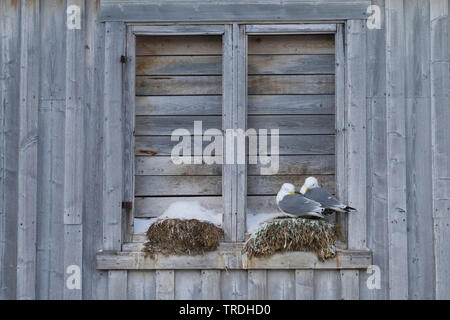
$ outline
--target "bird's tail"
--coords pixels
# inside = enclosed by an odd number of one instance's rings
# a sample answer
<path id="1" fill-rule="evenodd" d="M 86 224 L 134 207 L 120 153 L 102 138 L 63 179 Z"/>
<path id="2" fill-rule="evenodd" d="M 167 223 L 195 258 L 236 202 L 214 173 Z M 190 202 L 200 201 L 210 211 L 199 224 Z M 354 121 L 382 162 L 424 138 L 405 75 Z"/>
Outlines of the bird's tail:
<path id="1" fill-rule="evenodd" d="M 356 211 L 358 210 L 352 207 L 348 206 L 344 209 L 347 213 L 348 212 Z"/>

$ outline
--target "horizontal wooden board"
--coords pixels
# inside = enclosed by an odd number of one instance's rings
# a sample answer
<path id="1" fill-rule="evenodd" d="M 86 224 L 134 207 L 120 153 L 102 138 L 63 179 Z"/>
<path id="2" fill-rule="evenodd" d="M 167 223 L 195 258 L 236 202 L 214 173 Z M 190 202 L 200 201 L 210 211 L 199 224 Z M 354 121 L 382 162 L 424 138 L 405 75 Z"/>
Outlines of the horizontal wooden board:
<path id="1" fill-rule="evenodd" d="M 335 117 L 332 115 L 276 115 L 272 116 L 248 116 L 248 128 L 261 129 L 279 129 L 279 134 L 287 134 L 291 135 L 296 134 L 335 134 Z"/>
<path id="2" fill-rule="evenodd" d="M 279 168 L 275 175 L 310 175 L 319 174 L 326 175 L 335 173 L 335 155 L 315 155 L 309 156 L 279 156 Z M 261 175 L 261 168 L 267 168 L 271 165 L 260 165 L 259 160 L 257 165 L 249 164 L 247 167 L 247 175 Z"/>
<path id="3" fill-rule="evenodd" d="M 280 146 L 279 151 L 279 155 L 306 155 L 335 154 L 335 137 L 332 135 L 287 135 L 278 137 Z M 170 141 L 170 136 L 135 136 L 135 151 L 136 155 L 170 156 L 173 148 L 178 142 L 174 142 Z M 210 142 L 203 142 L 203 150 Z M 268 147 L 270 152 L 270 136 Z M 194 151 L 192 146 L 193 155 L 197 155 Z M 193 142 L 191 139 L 191 143 L 193 147 Z"/>
<path id="4" fill-rule="evenodd" d="M 333 75 L 260 75 L 256 76 L 248 76 L 248 94 L 252 95 L 253 94 L 334 94 L 335 87 Z"/>
<path id="5" fill-rule="evenodd" d="M 136 76 L 136 95 L 221 95 L 222 80 L 222 76 Z"/>
<path id="6" fill-rule="evenodd" d="M 276 21 L 285 22 L 308 20 L 332 20 L 367 19 L 366 11 L 371 1 L 314 1 L 253 1 L 234 0 L 220 1 L 150 1 L 146 0 L 132 1 L 103 0 L 101 3 L 99 17 L 101 21 L 156 22 L 184 22 L 249 21 Z"/>
<path id="7" fill-rule="evenodd" d="M 219 176 L 136 176 L 135 185 L 135 196 L 191 196 L 222 195 L 222 178 Z M 248 176 L 248 195 L 275 195 L 279 190 L 282 184 L 286 182 L 301 186 L 308 175 L 290 175 L 288 176 Z M 321 185 L 326 188 L 332 193 L 335 194 L 335 179 L 334 175 L 315 175 Z"/>
<path id="8" fill-rule="evenodd" d="M 197 36 L 138 36 L 136 39 L 136 56 L 147 55 L 222 55 L 222 38 L 219 36 L 213 36 L 209 35 L 205 36 L 201 35 Z"/>
<path id="9" fill-rule="evenodd" d="M 335 114 L 335 95 L 250 95 L 248 98 L 248 111 L 249 115 L 264 114 Z M 136 96 L 136 115 L 218 115 L 222 114 L 222 96 Z"/>
<path id="10" fill-rule="evenodd" d="M 334 74 L 335 70 L 335 66 L 334 55 L 249 55 L 248 60 L 248 75 L 274 74 Z"/>
<path id="11" fill-rule="evenodd" d="M 222 175 L 222 166 L 218 164 L 209 165 L 205 164 L 182 164 L 178 165 L 173 163 L 171 157 L 167 156 L 158 157 L 150 156 L 138 156 L 135 160 L 135 175 L 155 175 L 160 176 L 169 175 L 179 175 L 183 176 L 192 175 Z M 306 175 L 321 174 L 334 174 L 335 166 L 335 155 L 309 155 L 307 156 L 279 156 L 279 169 L 276 175 L 295 175 L 302 174 Z M 258 164 L 248 164 L 248 175 L 261 175 L 261 167 L 269 167 L 266 165 L 261 165 L 258 160 Z"/>
<path id="12" fill-rule="evenodd" d="M 231 269 L 365 269 L 372 264 L 372 255 L 370 251 L 342 250 L 338 250 L 336 258 L 329 259 L 324 262 L 319 261 L 316 253 L 310 252 L 298 252 L 278 253 L 270 257 L 254 258 L 249 258 L 243 252 L 243 244 L 225 243 L 221 243 L 217 250 L 195 256 L 175 255 L 168 256 L 161 254 L 157 254 L 153 257 L 137 250 L 136 246 L 131 246 L 136 251 L 130 251 L 114 252 L 108 251 L 96 253 L 96 268 L 102 270 L 124 270 L 181 269 L 185 270 L 194 269 L 222 269 L 226 270 Z M 140 247 L 143 244 L 136 244 Z M 128 247 L 126 243 L 123 247 Z"/>
<path id="13" fill-rule="evenodd" d="M 223 201 L 221 196 L 216 197 L 214 196 L 209 196 L 207 197 L 145 197 L 143 198 L 139 197 L 135 199 L 135 216 L 138 217 L 152 218 L 157 217 L 164 213 L 169 207 L 173 203 L 182 201 L 185 202 L 198 202 L 203 207 L 209 210 L 215 211 L 222 214 L 222 203 Z"/>
<path id="14" fill-rule="evenodd" d="M 335 95 L 250 95 L 248 98 L 248 115 L 281 114 L 288 114 L 292 115 L 297 114 L 335 114 Z"/>
<path id="15" fill-rule="evenodd" d="M 304 54 L 334 54 L 334 35 L 267 35 L 261 36 L 248 36 L 248 52 L 250 55 L 255 54 L 297 54 L 295 55 Z"/>
<path id="16" fill-rule="evenodd" d="M 221 56 L 142 56 L 140 57 L 136 57 L 136 76 L 147 75 L 221 75 L 222 71 L 222 60 Z"/>
<path id="17" fill-rule="evenodd" d="M 248 94 L 334 94 L 334 75 L 258 75 L 258 76 L 248 76 Z M 136 95 L 221 95 L 221 76 L 136 76 Z"/>
<path id="18" fill-rule="evenodd" d="M 136 176 L 135 181 L 135 196 L 200 196 L 213 195 L 217 196 L 222 194 L 222 185 L 220 176 Z"/>
<path id="19" fill-rule="evenodd" d="M 261 129 L 279 129 L 280 134 L 335 134 L 335 117 L 332 115 L 276 115 L 274 116 L 248 116 L 248 128 Z M 218 116 L 178 116 L 174 117 L 168 116 L 137 116 L 136 121 L 135 135 L 171 135 L 173 131 L 180 128 L 184 128 L 193 133 L 194 121 L 203 121 L 203 130 L 211 128 L 222 129 L 222 119 Z"/>
<path id="20" fill-rule="evenodd" d="M 309 175 L 290 175 L 288 176 L 248 176 L 247 183 L 248 183 L 247 192 L 248 195 L 276 195 L 281 187 L 283 183 L 291 183 L 297 186 L 301 186 Z M 319 184 L 334 194 L 335 192 L 335 175 L 315 175 L 319 182 Z"/>
<path id="21" fill-rule="evenodd" d="M 138 116 L 143 115 L 222 115 L 222 96 L 218 95 L 219 96 L 136 96 L 136 106 L 135 114 Z"/>
<path id="22" fill-rule="evenodd" d="M 170 156 L 157 157 L 149 156 L 139 156 L 135 158 L 135 175 L 157 175 L 161 176 L 168 175 L 178 175 L 182 176 L 195 175 L 205 175 L 209 176 L 214 175 L 221 175 L 222 171 L 222 166 L 218 164 L 206 165 L 208 164 L 179 164 L 181 165 L 174 164 Z"/>

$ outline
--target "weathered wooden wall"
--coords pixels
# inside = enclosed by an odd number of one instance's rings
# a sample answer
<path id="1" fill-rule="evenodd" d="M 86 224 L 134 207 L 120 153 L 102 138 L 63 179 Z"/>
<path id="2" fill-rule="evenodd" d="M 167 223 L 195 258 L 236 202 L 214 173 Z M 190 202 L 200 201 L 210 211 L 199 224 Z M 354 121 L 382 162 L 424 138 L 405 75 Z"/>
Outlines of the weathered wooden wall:
<path id="1" fill-rule="evenodd" d="M 106 246 L 113 249 L 116 241 L 103 235 L 103 225 L 117 227 L 115 220 L 103 222 L 103 197 L 117 197 L 114 193 L 103 193 L 104 173 L 114 169 L 114 164 L 104 160 L 103 131 L 114 132 L 115 122 L 105 122 L 104 99 L 116 104 L 115 95 L 123 87 L 110 78 L 105 82 L 104 63 L 111 63 L 105 55 L 105 48 L 121 49 L 112 37 L 122 33 L 117 23 L 104 24 L 97 21 L 99 1 L 77 0 L 5 0 L 0 3 L 0 299 L 63 299 L 141 298 L 150 299 L 185 298 L 227 298 L 234 299 L 257 298 L 287 299 L 330 298 L 390 299 L 450 298 L 450 129 L 450 88 L 449 45 L 450 39 L 449 0 L 372 0 L 382 10 L 382 29 L 367 30 L 366 56 L 367 108 L 367 245 L 373 252 L 373 263 L 381 268 L 381 290 L 367 290 L 367 273 L 359 271 L 359 292 L 355 290 L 353 271 L 305 270 L 261 270 L 241 271 L 193 270 L 121 271 L 97 271 L 95 265 L 95 253 Z M 67 290 L 65 268 L 73 263 L 82 265 L 82 291 Z M 78 4 L 82 9 L 81 30 L 67 30 L 65 11 L 69 4 Z"/>

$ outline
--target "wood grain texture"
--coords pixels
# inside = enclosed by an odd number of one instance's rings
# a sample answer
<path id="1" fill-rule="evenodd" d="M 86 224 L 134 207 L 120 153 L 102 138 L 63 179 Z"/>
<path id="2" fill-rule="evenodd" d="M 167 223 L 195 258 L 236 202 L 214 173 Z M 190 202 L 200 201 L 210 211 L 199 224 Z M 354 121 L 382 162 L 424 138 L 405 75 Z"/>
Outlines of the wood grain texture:
<path id="1" fill-rule="evenodd" d="M 227 300 L 248 300 L 248 275 L 247 271 L 243 270 L 231 270 L 227 272 L 221 272 L 221 295 L 222 299 Z"/>
<path id="2" fill-rule="evenodd" d="M 407 225 L 408 233 L 407 238 L 408 262 L 408 299 L 433 299 L 435 285 L 433 244 L 432 197 L 432 169 L 430 165 L 432 157 L 431 142 L 432 138 L 430 96 L 430 2 L 413 0 L 404 6 L 405 44 L 405 85 L 406 107 L 406 169 L 408 173 L 406 177 L 406 212 L 400 212 L 395 216 L 395 220 Z M 396 185 L 397 181 L 396 172 L 390 171 L 390 180 L 393 188 L 404 187 L 404 185 Z M 393 198 L 392 207 L 403 208 L 403 202 L 399 204 Z"/>
<path id="3" fill-rule="evenodd" d="M 314 300 L 340 300 L 340 281 L 339 272 L 334 270 L 314 270 Z"/>
<path id="4" fill-rule="evenodd" d="M 136 47 L 136 55 L 140 56 L 155 55 L 169 55 L 173 56 L 180 55 L 222 55 L 222 40 L 220 36 L 197 35 L 185 35 L 181 37 L 167 35 L 165 36 L 137 36 Z"/>
<path id="5" fill-rule="evenodd" d="M 222 71 L 221 56 L 138 56 L 136 59 L 136 75 L 140 76 L 147 75 L 221 75 Z"/>
<path id="6" fill-rule="evenodd" d="M 252 95 L 257 94 L 334 94 L 334 76 L 330 75 L 250 75 L 248 78 L 248 94 Z"/>
<path id="7" fill-rule="evenodd" d="M 348 217 L 348 247 L 351 249 L 362 248 L 366 248 L 366 200 L 367 196 L 366 189 L 360 186 L 366 186 L 366 88 L 365 76 L 366 72 L 365 49 L 366 42 L 365 31 L 365 23 L 357 20 L 351 20 L 346 25 L 346 55 L 347 59 L 346 64 L 346 83 L 347 125 L 348 129 L 347 136 L 347 169 L 348 175 L 347 198 L 348 204 L 358 210 L 357 214 L 353 214 Z"/>
<path id="8" fill-rule="evenodd" d="M 379 266 L 381 270 L 381 288 L 377 290 L 371 290 L 367 288 L 367 279 L 371 274 L 360 270 L 360 300 L 371 300 L 388 299 L 389 281 L 388 224 L 387 193 L 386 187 L 387 175 L 387 152 L 386 141 L 387 137 L 386 122 L 386 90 L 387 86 L 386 47 L 386 19 L 381 20 L 381 29 L 372 29 L 367 31 L 367 117 L 368 121 L 367 132 L 368 141 L 367 182 L 368 187 L 367 218 L 367 244 L 373 253 L 374 264 Z M 383 13 L 385 9 L 385 0 L 377 0 L 372 3 L 379 6 Z"/>
<path id="9" fill-rule="evenodd" d="M 38 195 L 37 248 L 36 283 L 37 291 L 35 296 L 39 299 L 63 299 L 64 281 L 64 254 L 64 229 L 63 225 L 64 217 L 64 157 L 65 131 L 65 112 L 66 80 L 65 76 L 66 62 L 66 32 L 59 33 L 55 31 L 66 28 L 66 17 L 60 13 L 66 10 L 65 4 L 61 2 L 41 2 L 41 32 L 40 45 L 41 49 L 40 66 L 40 93 L 41 99 L 39 109 L 39 120 L 38 174 L 37 179 L 40 191 Z M 56 225 L 61 226 L 57 228 L 51 227 Z"/>
<path id="10" fill-rule="evenodd" d="M 280 21 L 316 20 L 359 19 L 364 19 L 366 15 L 365 11 L 370 2 L 365 1 L 351 2 L 332 2 L 328 3 L 320 2 L 297 2 L 260 3 L 256 4 L 252 1 L 240 2 L 235 1 L 220 3 L 197 2 L 193 3 L 155 2 L 142 2 L 122 3 L 119 5 L 113 1 L 111 2 L 102 2 L 100 15 L 103 20 L 108 21 L 135 21 L 139 22 L 143 21 L 162 22 L 188 22 L 192 21 L 199 22 L 224 21 L 261 21 L 265 20 Z"/>
<path id="11" fill-rule="evenodd" d="M 175 300 L 200 300 L 202 296 L 202 291 L 201 270 L 176 270 L 175 273 Z"/>
<path id="12" fill-rule="evenodd" d="M 86 1 L 86 41 L 88 48 L 86 48 L 85 93 L 84 124 L 85 135 L 84 170 L 84 198 L 83 221 L 83 271 L 82 275 L 83 283 L 82 287 L 83 299 L 89 299 L 98 300 L 107 298 L 108 290 L 108 277 L 107 272 L 97 270 L 95 266 L 95 253 L 103 248 L 103 148 L 104 96 L 103 92 L 104 86 L 105 24 L 98 21 L 98 9 L 99 1 Z"/>
<path id="13" fill-rule="evenodd" d="M 128 272 L 120 270 L 109 270 L 108 273 L 108 300 L 127 300 L 127 280 Z"/>
<path id="14" fill-rule="evenodd" d="M 105 64 L 104 87 L 104 156 L 103 207 L 103 237 L 104 249 L 109 250 L 119 250 L 121 245 L 122 234 L 122 208 L 121 204 L 123 200 L 122 169 L 123 169 L 122 128 L 122 83 L 116 80 L 122 77 L 122 66 L 120 62 L 120 58 L 124 53 L 125 29 L 124 24 L 117 22 L 112 22 L 105 25 Z"/>
<path id="15" fill-rule="evenodd" d="M 248 36 L 248 52 L 250 55 L 261 54 L 294 54 L 298 55 L 311 54 L 334 54 L 334 45 L 333 36 L 329 35 L 266 35 L 262 36 Z"/>
<path id="16" fill-rule="evenodd" d="M 282 156 L 307 155 L 331 155 L 335 153 L 335 139 L 333 135 L 315 135 L 303 134 L 301 135 L 284 135 L 279 137 L 279 155 Z M 135 154 L 138 156 L 148 156 L 149 154 L 153 157 L 158 156 L 171 156 L 172 150 L 175 145 L 179 143 L 178 141 L 171 141 L 170 136 L 136 136 L 135 141 Z M 192 156 L 198 156 L 202 154 L 204 149 L 210 142 L 203 141 L 201 153 L 192 147 Z M 249 149 L 249 155 L 257 155 L 257 151 L 256 153 Z M 191 145 L 194 144 L 191 137 Z M 270 151 L 270 142 L 268 147 Z M 193 129 L 189 131 L 193 133 Z"/>
<path id="17" fill-rule="evenodd" d="M 154 300 L 156 292 L 156 279 L 154 271 L 128 271 L 127 280 L 127 300 Z"/>
<path id="18" fill-rule="evenodd" d="M 295 270 L 283 271 L 273 270 L 269 270 L 267 276 L 267 287 L 268 295 L 270 299 L 277 300 L 294 300 L 296 291 L 295 278 Z"/>
<path id="19" fill-rule="evenodd" d="M 219 300 L 221 297 L 220 283 L 221 279 L 221 270 L 201 270 L 201 300 Z"/>
<path id="20" fill-rule="evenodd" d="M 340 282 L 341 280 L 340 289 L 341 287 L 340 298 L 343 300 L 359 300 L 360 296 L 359 291 L 359 270 L 340 270 Z"/>
<path id="21" fill-rule="evenodd" d="M 19 123 L 19 114 L 16 109 L 20 102 L 20 38 L 21 28 L 20 12 L 21 8 L 16 1 L 9 0 L 0 2 L 0 32 L 2 36 L 0 41 L 0 120 L 2 124 L 0 132 L 0 257 L 0 300 L 16 299 L 17 275 L 17 235 L 18 231 L 17 216 L 19 200 L 18 189 Z"/>
<path id="22" fill-rule="evenodd" d="M 296 293 L 295 294 L 296 300 L 314 300 L 314 270 L 295 270 L 295 289 Z"/>
<path id="23" fill-rule="evenodd" d="M 149 115 L 170 115 L 179 116 L 202 115 L 222 115 L 222 97 L 218 95 L 216 96 L 136 96 L 136 116 Z"/>
<path id="24" fill-rule="evenodd" d="M 248 270 L 248 300 L 265 300 L 269 298 L 268 293 L 267 270 Z"/>
<path id="25" fill-rule="evenodd" d="M 175 270 L 156 270 L 156 300 L 175 300 Z"/>
<path id="26" fill-rule="evenodd" d="M 386 118 L 387 142 L 387 188 L 389 259 L 389 299 L 408 299 L 408 278 L 407 225 L 405 220 L 406 214 L 406 131 L 405 124 L 406 118 L 405 91 L 405 76 L 402 71 L 405 67 L 404 23 L 404 7 L 402 1 L 391 0 L 386 2 L 386 24 L 389 31 L 386 36 L 386 46 L 387 82 Z"/>
<path id="27" fill-rule="evenodd" d="M 287 74 L 334 74 L 334 55 L 250 55 L 248 58 L 248 74 L 250 75 Z"/>
<path id="28" fill-rule="evenodd" d="M 39 82 L 39 62 L 40 58 L 39 45 L 40 19 L 39 1 L 22 1 L 21 6 L 21 35 L 20 58 L 20 103 L 18 107 L 20 117 L 19 124 L 18 182 L 18 210 L 17 215 L 18 219 L 17 246 L 17 286 L 16 299 L 36 299 L 36 270 L 37 212 L 37 164 L 38 142 L 38 123 L 39 89 L 35 84 Z"/>
<path id="29" fill-rule="evenodd" d="M 449 232 L 450 220 L 448 216 L 450 205 L 450 184 L 448 178 L 450 174 L 450 153 L 449 141 L 446 137 L 450 136 L 449 127 L 445 123 L 449 123 L 450 115 L 447 107 L 450 103 L 450 52 L 449 48 L 450 34 L 449 0 L 430 2 L 431 42 L 431 64 L 430 69 L 431 91 L 431 116 L 432 138 L 433 168 L 433 213 L 434 223 L 433 227 L 434 235 L 435 277 L 436 277 L 435 294 L 435 299 L 450 299 L 450 273 L 447 267 L 450 263 L 449 244 Z"/>

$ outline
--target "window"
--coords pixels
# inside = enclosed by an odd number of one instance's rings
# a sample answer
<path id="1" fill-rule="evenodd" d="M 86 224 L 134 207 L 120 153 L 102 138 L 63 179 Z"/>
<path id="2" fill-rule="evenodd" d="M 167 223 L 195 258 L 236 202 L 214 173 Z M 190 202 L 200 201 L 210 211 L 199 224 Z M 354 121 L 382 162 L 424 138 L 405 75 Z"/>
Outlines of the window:
<path id="1" fill-rule="evenodd" d="M 298 186 L 309 175 L 317 176 L 323 185 L 344 200 L 348 200 L 348 182 L 345 177 L 349 166 L 347 127 L 350 119 L 344 105 L 354 97 L 346 98 L 347 89 L 343 72 L 355 73 L 353 67 L 344 68 L 343 24 L 297 24 L 263 25 L 227 24 L 223 25 L 178 25 L 154 26 L 128 25 L 127 55 L 130 62 L 126 67 L 126 81 L 135 92 L 126 94 L 133 97 L 126 104 L 128 127 L 133 128 L 132 147 L 124 162 L 130 178 L 125 180 L 125 189 L 132 190 L 132 208 L 127 214 L 125 236 L 130 242 L 133 238 L 133 217 L 154 218 L 163 212 L 173 201 L 186 200 L 199 201 L 202 205 L 223 212 L 223 225 L 226 241 L 244 241 L 246 231 L 246 218 L 248 213 L 258 214 L 276 211 L 275 196 L 283 182 L 290 182 Z M 221 129 L 224 136 L 226 130 L 268 129 L 268 150 L 271 149 L 271 129 L 279 129 L 279 169 L 270 174 L 262 173 L 261 168 L 266 166 L 256 159 L 248 138 L 246 147 L 248 164 L 228 163 L 209 165 L 195 162 L 208 142 L 199 145 L 192 138 L 193 164 L 174 165 L 170 156 L 173 146 L 179 142 L 169 139 L 174 129 L 186 129 L 193 134 L 195 121 L 201 121 L 203 134 L 206 129 Z M 340 224 L 347 230 L 346 217 L 337 217 Z M 224 137 L 223 150 L 225 156 L 227 141 Z"/>

